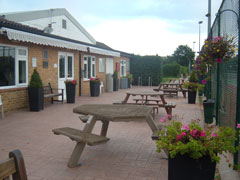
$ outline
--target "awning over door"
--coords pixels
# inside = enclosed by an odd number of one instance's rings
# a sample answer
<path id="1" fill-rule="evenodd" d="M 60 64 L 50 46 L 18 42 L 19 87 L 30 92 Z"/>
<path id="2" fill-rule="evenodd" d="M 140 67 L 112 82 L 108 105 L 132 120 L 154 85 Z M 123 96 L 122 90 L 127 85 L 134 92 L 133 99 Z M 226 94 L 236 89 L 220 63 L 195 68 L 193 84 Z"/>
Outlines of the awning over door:
<path id="1" fill-rule="evenodd" d="M 91 53 L 99 54 L 103 55 L 110 56 L 120 57 L 120 53 L 118 52 L 107 50 L 90 46 L 63 40 L 61 40 L 54 38 L 44 36 L 36 34 L 25 32 L 8 28 L 6 28 L 2 27 L 1 29 L 5 31 L 6 31 L 8 39 L 11 40 L 15 40 L 24 42 L 28 42 L 36 44 L 44 45 L 49 46 L 64 48 L 76 50 L 87 52 L 88 51 L 87 49 L 88 47 Z"/>
<path id="2" fill-rule="evenodd" d="M 76 43 L 66 41 L 53 38 L 39 35 L 26 32 L 24 32 L 7 28 L 3 28 L 1 29 L 6 30 L 8 38 L 9 39 L 11 40 L 15 40 L 25 42 L 30 42 L 35 44 L 46 45 L 56 47 L 71 49 L 82 51 L 87 51 L 87 47 Z"/>

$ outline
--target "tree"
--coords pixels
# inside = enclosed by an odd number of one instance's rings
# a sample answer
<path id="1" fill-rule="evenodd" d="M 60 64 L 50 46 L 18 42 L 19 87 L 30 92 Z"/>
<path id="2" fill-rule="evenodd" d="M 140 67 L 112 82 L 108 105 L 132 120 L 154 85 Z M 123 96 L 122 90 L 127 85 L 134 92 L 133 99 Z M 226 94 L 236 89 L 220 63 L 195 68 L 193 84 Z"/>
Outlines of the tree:
<path id="1" fill-rule="evenodd" d="M 193 59 L 194 61 L 195 54 L 192 50 L 191 48 L 186 45 L 179 45 L 175 51 L 174 52 L 173 56 L 177 61 L 177 63 L 183 66 L 189 66 L 189 61 L 192 65 L 193 63 Z"/>

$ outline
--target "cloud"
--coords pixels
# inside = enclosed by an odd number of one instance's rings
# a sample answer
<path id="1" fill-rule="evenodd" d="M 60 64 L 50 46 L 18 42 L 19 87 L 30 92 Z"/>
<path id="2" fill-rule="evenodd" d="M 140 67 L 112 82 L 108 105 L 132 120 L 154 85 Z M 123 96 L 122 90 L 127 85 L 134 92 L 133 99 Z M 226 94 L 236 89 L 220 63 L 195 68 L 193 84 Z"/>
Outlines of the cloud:
<path id="1" fill-rule="evenodd" d="M 115 49 L 137 54 L 144 55 L 155 55 L 157 54 L 162 56 L 171 55 L 174 51 L 178 45 L 188 45 L 192 48 L 193 39 L 195 39 L 196 34 L 183 34 L 175 32 L 170 30 L 173 26 L 175 27 L 177 26 L 162 20 L 155 18 L 135 18 L 137 19 L 123 20 L 107 20 L 95 27 L 90 28 L 88 30 L 97 40 L 105 43 Z"/>

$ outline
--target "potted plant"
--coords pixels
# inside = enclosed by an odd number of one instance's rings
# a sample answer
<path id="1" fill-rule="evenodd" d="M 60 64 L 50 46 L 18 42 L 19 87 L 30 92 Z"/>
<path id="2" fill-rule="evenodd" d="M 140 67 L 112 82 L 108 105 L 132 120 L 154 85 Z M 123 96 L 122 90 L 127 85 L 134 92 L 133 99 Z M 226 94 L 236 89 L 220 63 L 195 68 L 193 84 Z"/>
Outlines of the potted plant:
<path id="1" fill-rule="evenodd" d="M 207 89 L 205 88 L 206 92 L 205 95 L 207 96 L 207 100 L 203 100 L 204 114 L 205 122 L 207 123 L 211 123 L 213 122 L 215 101 L 212 99 L 210 99 L 209 89 L 211 86 L 210 82 L 211 76 L 210 78 L 212 68 L 216 68 L 216 65 L 221 63 L 223 61 L 227 61 L 232 58 L 235 54 L 236 47 L 236 42 L 234 38 L 235 37 L 223 36 L 219 36 L 212 39 L 210 38 L 206 40 L 201 52 L 200 53 L 196 60 L 196 64 L 195 67 L 197 71 L 199 77 L 204 77 L 203 81 L 202 79 L 202 84 L 206 85 Z"/>
<path id="2" fill-rule="evenodd" d="M 44 98 L 43 97 L 43 86 L 41 78 L 39 74 L 35 68 L 31 77 L 30 83 L 28 87 L 28 91 L 29 105 L 30 111 L 39 111 L 43 109 Z"/>
<path id="3" fill-rule="evenodd" d="M 118 77 L 118 73 L 117 70 L 115 70 L 112 76 L 113 78 L 113 91 L 118 91 L 119 81 Z"/>
<path id="4" fill-rule="evenodd" d="M 67 103 L 75 103 L 75 98 L 76 80 L 71 80 L 67 79 L 65 82 L 66 88 L 66 93 Z"/>
<path id="5" fill-rule="evenodd" d="M 126 75 L 126 76 L 128 79 L 128 88 L 130 88 L 133 81 L 133 75 L 129 73 L 129 74 Z"/>
<path id="6" fill-rule="evenodd" d="M 97 76 L 96 78 L 90 78 L 90 94 L 92 97 L 99 96 L 100 90 L 100 80 Z"/>
<path id="7" fill-rule="evenodd" d="M 168 166 L 168 180 L 180 180 L 184 179 L 205 180 L 214 180 L 215 171 L 216 165 L 220 160 L 219 154 L 226 152 L 234 153 L 238 148 L 234 147 L 235 137 L 235 132 L 232 128 L 228 127 L 220 127 L 218 131 L 214 131 L 210 128 L 205 131 L 200 127 L 198 120 L 194 120 L 188 125 L 183 124 L 179 122 L 174 121 L 160 131 L 158 139 L 156 143 L 157 147 L 157 152 L 164 150 L 169 153 Z"/>
<path id="8" fill-rule="evenodd" d="M 203 88 L 205 86 L 197 82 L 197 78 L 195 70 L 194 72 L 193 70 L 190 74 L 189 81 L 185 82 L 183 85 L 183 87 L 188 89 L 188 103 L 191 104 L 195 104 L 196 99 L 196 95 L 198 89 L 200 92 Z"/>

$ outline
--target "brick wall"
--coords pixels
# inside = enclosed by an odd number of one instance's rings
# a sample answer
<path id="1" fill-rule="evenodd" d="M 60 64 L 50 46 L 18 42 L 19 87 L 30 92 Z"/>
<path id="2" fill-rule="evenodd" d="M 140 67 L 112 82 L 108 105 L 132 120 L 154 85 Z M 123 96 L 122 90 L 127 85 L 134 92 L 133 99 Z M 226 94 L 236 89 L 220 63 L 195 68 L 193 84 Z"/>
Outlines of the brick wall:
<path id="1" fill-rule="evenodd" d="M 58 88 L 58 67 L 56 68 L 55 69 L 54 64 L 58 64 L 58 52 L 60 52 L 73 53 L 74 57 L 74 78 L 78 83 L 79 81 L 79 53 L 80 52 L 71 50 L 59 48 L 38 45 L 30 43 L 24 43 L 16 41 L 9 41 L 6 37 L 0 36 L 0 45 L 4 45 L 23 46 L 28 48 L 28 82 L 30 82 L 30 80 L 32 73 L 34 69 L 32 66 L 32 59 L 34 56 L 37 60 L 37 70 L 39 73 L 43 82 L 43 84 L 48 84 L 46 83 L 50 82 L 53 88 Z M 0 89 L 0 93 L 2 96 L 4 107 L 4 111 L 12 111 L 17 109 L 22 108 L 28 107 L 28 102 L 27 87 L 21 88 L 16 88 L 4 89 Z M 43 68 L 43 49 L 47 49 L 48 51 L 48 68 Z M 79 94 L 79 89 L 77 85 L 76 92 L 76 96 L 80 95 Z"/>

